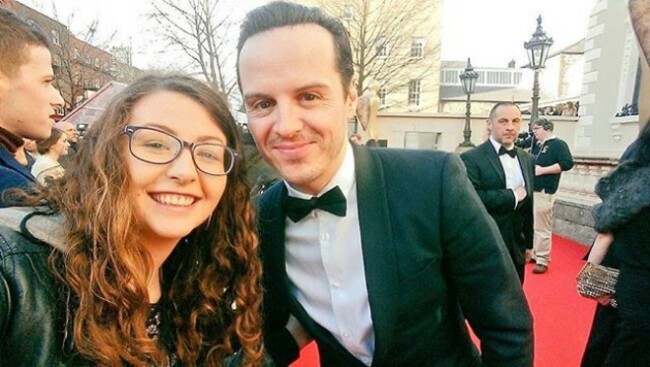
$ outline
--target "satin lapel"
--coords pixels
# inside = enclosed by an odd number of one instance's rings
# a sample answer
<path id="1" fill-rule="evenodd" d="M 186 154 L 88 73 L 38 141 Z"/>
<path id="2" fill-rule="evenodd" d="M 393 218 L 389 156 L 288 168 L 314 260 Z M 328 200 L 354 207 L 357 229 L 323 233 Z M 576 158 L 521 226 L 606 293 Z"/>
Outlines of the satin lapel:
<path id="1" fill-rule="evenodd" d="M 529 196 L 533 195 L 533 177 L 531 176 L 531 172 L 534 172 L 534 167 L 531 167 L 531 160 L 525 158 L 525 152 L 519 148 L 515 148 L 517 149 L 517 155 L 525 182 L 527 191 L 527 193 Z"/>
<path id="2" fill-rule="evenodd" d="M 6 167 L 10 168 L 19 173 L 32 182 L 36 182 L 34 176 L 23 166 L 19 162 L 15 160 L 11 154 L 4 149 L 0 147 L 0 161 L 3 162 Z"/>
<path id="3" fill-rule="evenodd" d="M 289 285 L 285 262 L 285 215 L 282 202 L 287 190 L 283 182 L 276 184 L 280 187 L 268 189 L 268 193 L 269 197 L 264 198 L 264 205 L 260 214 L 262 222 L 262 235 L 265 241 L 264 246 L 265 266 L 267 274 L 278 274 L 275 280 L 281 282 L 282 286 L 279 288 L 282 295 L 282 299 L 289 299 L 290 293 L 288 289 Z"/>
<path id="4" fill-rule="evenodd" d="M 489 163 L 490 165 L 495 171 L 503 187 L 506 185 L 505 174 L 504 170 L 498 155 L 491 144 L 490 140 L 488 140 L 481 145 L 482 154 Z"/>
<path id="5" fill-rule="evenodd" d="M 382 365 L 381 361 L 389 357 L 387 352 L 392 340 L 396 326 L 397 306 L 396 301 L 398 285 L 397 267 L 395 251 L 391 229 L 388 201 L 389 195 L 400 195 L 396 193 L 389 193 L 385 183 L 384 173 L 381 162 L 376 152 L 372 152 L 362 147 L 354 147 L 355 165 L 359 217 L 364 266 L 375 339 L 375 349 L 374 364 Z"/>

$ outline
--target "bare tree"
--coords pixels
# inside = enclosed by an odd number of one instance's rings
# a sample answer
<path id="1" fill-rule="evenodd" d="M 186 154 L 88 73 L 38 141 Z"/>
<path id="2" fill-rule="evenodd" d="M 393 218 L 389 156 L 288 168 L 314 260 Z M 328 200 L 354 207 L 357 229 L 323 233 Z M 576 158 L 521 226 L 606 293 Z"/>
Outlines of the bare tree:
<path id="1" fill-rule="evenodd" d="M 431 37 L 437 24 L 430 21 L 431 15 L 440 4 L 439 0 L 318 0 L 319 5 L 328 13 L 339 17 L 346 26 L 350 34 L 357 82 L 357 91 L 360 96 L 368 86 L 369 79 L 374 79 L 390 92 L 405 88 L 411 79 L 420 79 L 432 70 L 436 64 L 434 56 L 438 53 L 439 42 L 432 42 Z"/>
<path id="2" fill-rule="evenodd" d="M 158 25 L 157 32 L 161 34 L 167 42 L 170 52 L 180 51 L 191 60 L 191 64 L 204 79 L 231 99 L 236 92 L 236 79 L 233 73 L 228 71 L 234 70 L 234 46 L 228 37 L 235 24 L 230 16 L 231 12 L 227 7 L 224 0 L 154 0 L 152 4 L 155 10 L 151 17 Z"/>
<path id="3" fill-rule="evenodd" d="M 97 40 L 97 32 L 100 22 L 96 19 L 92 19 L 79 39 L 69 30 L 74 20 L 74 15 L 69 16 L 65 22 L 61 21 L 54 2 L 52 1 L 53 17 L 57 22 L 53 25 L 56 36 L 53 47 L 53 56 L 56 76 L 55 83 L 66 103 L 69 108 L 74 108 L 77 103 L 84 99 L 87 90 L 96 90 L 109 81 L 114 79 L 111 73 L 114 61 L 111 54 L 94 45 L 100 46 Z M 114 33 L 101 43 L 106 46 L 113 37 Z"/>

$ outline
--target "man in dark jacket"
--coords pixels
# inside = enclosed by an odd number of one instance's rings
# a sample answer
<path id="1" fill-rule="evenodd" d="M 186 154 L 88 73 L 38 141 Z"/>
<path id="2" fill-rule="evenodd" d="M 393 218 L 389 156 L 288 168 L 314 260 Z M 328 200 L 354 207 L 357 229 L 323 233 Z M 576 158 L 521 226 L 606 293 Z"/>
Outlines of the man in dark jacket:
<path id="1" fill-rule="evenodd" d="M 464 366 L 530 367 L 533 361 L 531 315 L 511 261 L 497 229 L 468 181 L 463 164 L 456 155 L 442 152 L 376 149 L 353 145 L 348 140 L 347 122 L 354 115 L 357 96 L 354 86 L 351 50 L 347 32 L 338 19 L 323 14 L 320 10 L 286 2 L 274 2 L 250 12 L 242 26 L 238 48 L 238 74 L 250 130 L 263 157 L 284 179 L 264 192 L 259 201 L 260 244 L 264 270 L 265 343 L 276 364 L 284 367 L 297 358 L 299 348 L 312 338 L 318 344 L 321 367 L 404 366 L 439 367 Z M 481 341 L 482 352 L 473 345 L 465 323 L 466 318 Z"/>
<path id="2" fill-rule="evenodd" d="M 64 103 L 60 94 L 53 86 L 54 76 L 48 39 L 43 33 L 23 20 L 7 9 L 0 7 L 0 207 L 3 207 L 3 192 L 10 188 L 25 188 L 36 182 L 30 172 L 15 159 L 14 155 L 23 142 L 22 138 L 37 140 L 49 137 L 56 112 Z"/>
<path id="3" fill-rule="evenodd" d="M 486 208 L 498 226 L 522 284 L 524 280 L 526 253 L 532 252 L 533 242 L 533 200 L 534 156 L 517 147 L 514 143 L 518 136 L 522 120 L 519 108 L 511 102 L 502 102 L 496 104 L 491 110 L 487 124 L 490 135 L 487 141 L 475 148 L 462 154 L 461 157 L 465 164 L 469 178 Z"/>

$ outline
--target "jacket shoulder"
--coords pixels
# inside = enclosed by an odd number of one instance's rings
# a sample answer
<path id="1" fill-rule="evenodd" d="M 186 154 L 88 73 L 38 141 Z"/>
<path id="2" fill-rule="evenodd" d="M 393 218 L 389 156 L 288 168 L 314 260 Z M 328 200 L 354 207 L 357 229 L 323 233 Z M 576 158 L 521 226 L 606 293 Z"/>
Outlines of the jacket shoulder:
<path id="1" fill-rule="evenodd" d="M 3 225 L 0 225 L 0 258 L 4 258 L 9 256 L 30 253 L 45 253 L 49 254 L 52 250 L 52 247 L 39 241 L 33 241 L 29 239 L 21 233 Z"/>

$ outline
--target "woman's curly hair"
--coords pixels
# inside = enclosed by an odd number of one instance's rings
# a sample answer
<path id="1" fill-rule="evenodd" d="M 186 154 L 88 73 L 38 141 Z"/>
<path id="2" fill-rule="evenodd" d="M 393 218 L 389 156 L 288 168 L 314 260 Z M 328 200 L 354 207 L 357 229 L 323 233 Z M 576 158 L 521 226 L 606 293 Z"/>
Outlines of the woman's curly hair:
<path id="1" fill-rule="evenodd" d="M 246 366 L 261 365 L 264 354 L 262 343 L 260 308 L 262 295 L 260 282 L 261 264 L 257 254 L 254 213 L 245 176 L 243 149 L 236 124 L 223 97 L 204 83 L 183 75 L 151 76 L 140 78 L 116 96 L 98 120 L 94 122 L 80 144 L 80 148 L 62 180 L 42 190 L 39 196 L 66 218 L 64 232 L 69 247 L 65 253 L 55 252 L 51 260 L 57 274 L 69 287 L 75 302 L 68 310 L 72 323 L 75 349 L 84 357 L 102 366 L 146 366 L 166 364 L 167 352 L 147 334 L 146 323 L 150 309 L 147 293 L 147 284 L 152 267 L 151 256 L 138 242 L 139 223 L 130 197 L 131 181 L 124 164 L 127 144 L 121 133 L 134 107 L 143 97 L 159 91 L 171 91 L 189 97 L 207 110 L 226 136 L 228 145 L 239 152 L 232 171 L 228 175 L 224 193 L 219 203 L 205 223 L 188 234 L 177 246 L 167 263 L 172 263 L 174 268 L 163 280 L 170 306 L 169 312 L 174 328 L 174 349 L 183 366 L 218 366 L 223 364 L 224 358 L 240 348 Z"/>

